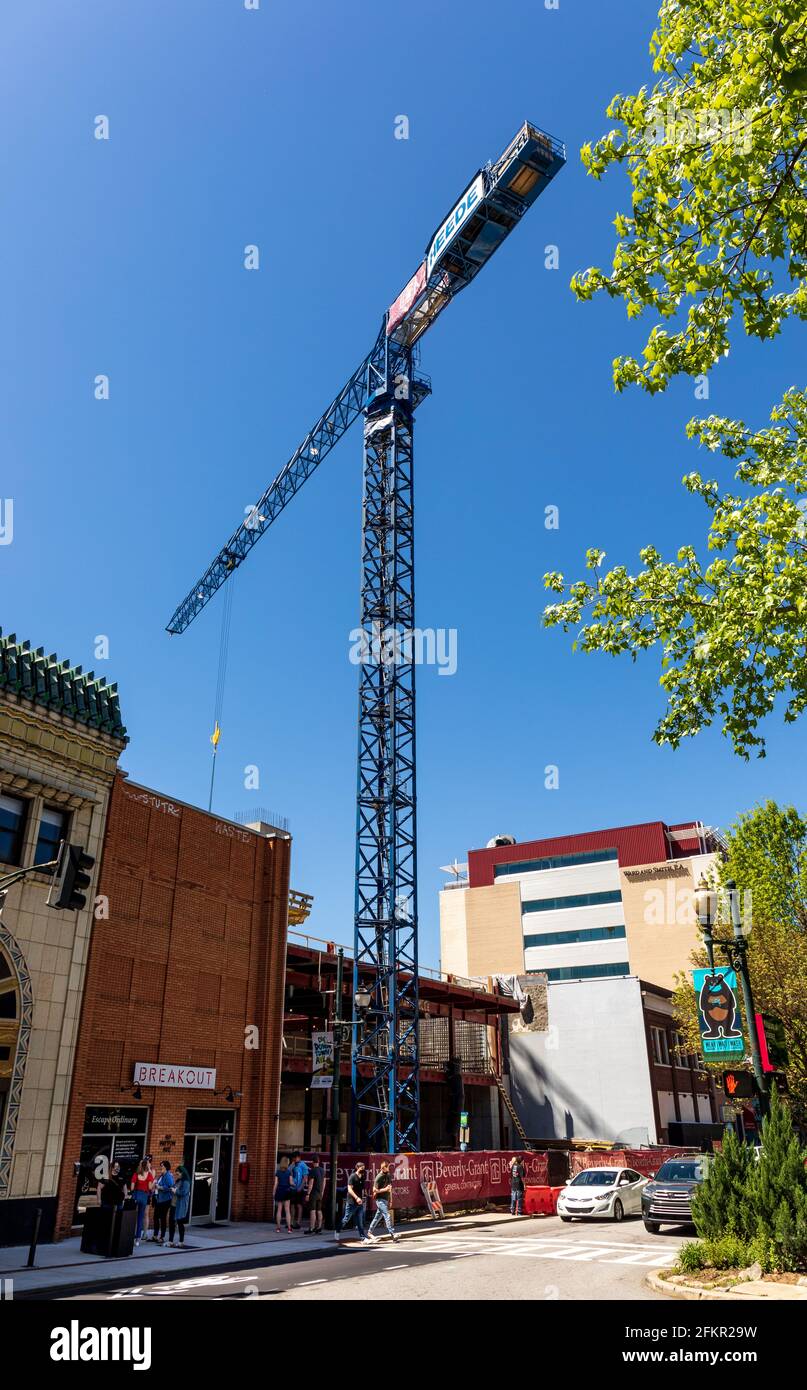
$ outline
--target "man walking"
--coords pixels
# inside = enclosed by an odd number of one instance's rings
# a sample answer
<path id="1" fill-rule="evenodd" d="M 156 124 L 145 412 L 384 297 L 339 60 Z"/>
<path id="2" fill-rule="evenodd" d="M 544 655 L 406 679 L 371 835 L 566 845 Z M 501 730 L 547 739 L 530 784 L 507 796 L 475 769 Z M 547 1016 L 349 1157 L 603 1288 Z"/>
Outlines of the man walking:
<path id="1" fill-rule="evenodd" d="M 324 1219 L 323 1206 L 324 1180 L 325 1176 L 320 1156 L 314 1155 L 308 1169 L 308 1193 L 309 1227 L 307 1234 L 322 1232 Z"/>
<path id="2" fill-rule="evenodd" d="M 334 1232 L 335 1241 L 339 1242 L 341 1233 L 351 1224 L 355 1215 L 356 1227 L 362 1244 L 372 1244 L 365 1233 L 364 1218 L 364 1189 L 366 1173 L 365 1163 L 358 1161 L 348 1179 L 346 1204 L 341 1228 Z"/>
<path id="3" fill-rule="evenodd" d="M 368 1231 L 368 1236 L 374 1243 L 378 1240 L 373 1234 L 376 1225 L 383 1221 L 393 1242 L 397 1242 L 398 1238 L 395 1233 L 391 1221 L 390 1208 L 392 1192 L 389 1160 L 381 1160 L 380 1169 L 374 1181 L 373 1188 L 373 1194 L 376 1204 L 376 1210 Z"/>

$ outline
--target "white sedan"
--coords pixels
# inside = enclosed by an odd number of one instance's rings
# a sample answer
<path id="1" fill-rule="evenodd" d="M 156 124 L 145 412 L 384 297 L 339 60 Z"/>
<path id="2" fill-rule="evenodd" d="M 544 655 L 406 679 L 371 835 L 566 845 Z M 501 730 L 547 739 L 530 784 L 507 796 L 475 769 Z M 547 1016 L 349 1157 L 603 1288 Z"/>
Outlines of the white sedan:
<path id="1" fill-rule="evenodd" d="M 557 1201 L 557 1213 L 565 1223 L 575 1218 L 599 1217 L 620 1221 L 628 1214 L 641 1214 L 641 1193 L 648 1180 L 634 1170 L 623 1168 L 594 1167 L 580 1171 L 573 1179 L 568 1180 Z"/>

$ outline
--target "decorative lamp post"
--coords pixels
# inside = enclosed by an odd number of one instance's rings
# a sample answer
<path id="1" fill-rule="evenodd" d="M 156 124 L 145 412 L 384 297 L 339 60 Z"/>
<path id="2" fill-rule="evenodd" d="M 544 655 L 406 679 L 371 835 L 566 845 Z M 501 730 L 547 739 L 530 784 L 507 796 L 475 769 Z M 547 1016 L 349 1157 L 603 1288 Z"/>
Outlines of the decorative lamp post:
<path id="1" fill-rule="evenodd" d="M 754 1072 L 760 1098 L 760 1104 L 763 1115 L 768 1113 L 768 1093 L 767 1078 L 763 1068 L 756 1023 L 756 1015 L 747 961 L 748 944 L 743 927 L 738 891 L 734 879 L 726 880 L 725 887 L 729 902 L 732 925 L 732 940 L 715 942 L 713 935 L 715 894 L 702 876 L 695 893 L 695 907 L 708 958 L 710 971 L 714 971 L 714 958 L 715 948 L 722 952 L 728 964 L 736 973 L 742 988 L 744 1010 Z"/>

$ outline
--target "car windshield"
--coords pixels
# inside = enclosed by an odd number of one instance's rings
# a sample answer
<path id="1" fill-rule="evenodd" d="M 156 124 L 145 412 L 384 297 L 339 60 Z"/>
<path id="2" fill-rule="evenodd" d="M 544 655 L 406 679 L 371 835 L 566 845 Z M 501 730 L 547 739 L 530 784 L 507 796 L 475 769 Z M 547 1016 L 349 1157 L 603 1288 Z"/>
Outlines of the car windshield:
<path id="1" fill-rule="evenodd" d="M 583 1171 L 576 1176 L 570 1185 L 575 1187 L 590 1186 L 606 1186 L 616 1183 L 619 1170 L 597 1169 Z"/>
<path id="2" fill-rule="evenodd" d="M 670 1161 L 663 1163 L 656 1176 L 658 1181 L 702 1181 L 705 1176 L 704 1166 L 701 1161 Z"/>

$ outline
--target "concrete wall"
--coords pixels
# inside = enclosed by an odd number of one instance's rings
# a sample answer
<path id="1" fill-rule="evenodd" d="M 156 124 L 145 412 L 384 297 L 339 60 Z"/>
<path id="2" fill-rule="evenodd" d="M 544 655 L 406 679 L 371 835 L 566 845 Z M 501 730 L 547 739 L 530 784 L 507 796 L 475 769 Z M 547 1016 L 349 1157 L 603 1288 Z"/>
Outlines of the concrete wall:
<path id="1" fill-rule="evenodd" d="M 511 1093 L 529 1138 L 567 1138 L 609 1140 L 633 1144 L 657 1141 L 640 983 L 635 976 L 548 983 L 548 1030 L 510 1033 Z"/>
<path id="2" fill-rule="evenodd" d="M 513 881 L 475 889 L 446 889 L 440 895 L 441 945 L 441 970 L 472 977 L 484 977 L 496 974 L 522 974 L 524 967 L 523 937 L 521 923 L 521 902 L 519 884 Z"/>
<path id="3" fill-rule="evenodd" d="M 631 970 L 642 979 L 669 989 L 675 988 L 675 974 L 689 969 L 691 952 L 703 942 L 695 919 L 693 895 L 702 875 L 708 879 L 714 869 L 716 855 L 705 854 L 620 870 L 621 888 L 627 937 L 628 954 Z"/>

